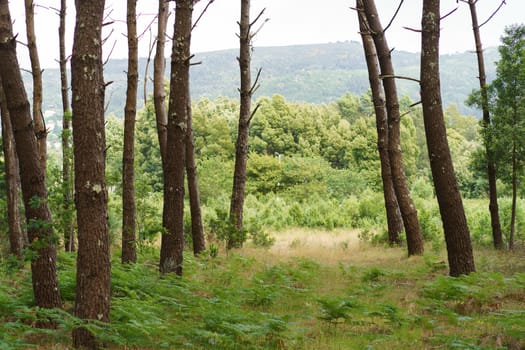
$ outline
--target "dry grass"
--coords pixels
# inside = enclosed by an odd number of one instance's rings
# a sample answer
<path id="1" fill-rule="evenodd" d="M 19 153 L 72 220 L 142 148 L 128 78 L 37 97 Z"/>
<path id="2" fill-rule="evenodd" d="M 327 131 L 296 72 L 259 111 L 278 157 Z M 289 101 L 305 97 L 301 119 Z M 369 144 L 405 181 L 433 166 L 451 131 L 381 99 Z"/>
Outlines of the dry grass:
<path id="1" fill-rule="evenodd" d="M 297 228 L 283 231 L 272 234 L 276 241 L 271 248 L 264 250 L 248 244 L 238 253 L 251 256 L 259 260 L 270 262 L 280 261 L 295 258 L 305 258 L 313 260 L 328 266 L 333 266 L 342 263 L 360 266 L 377 266 L 397 268 L 407 263 L 416 263 L 422 257 L 414 257 L 408 258 L 405 247 L 394 248 L 378 246 L 374 246 L 359 239 L 359 230 L 340 229 L 331 231 L 321 230 L 308 230 Z"/>

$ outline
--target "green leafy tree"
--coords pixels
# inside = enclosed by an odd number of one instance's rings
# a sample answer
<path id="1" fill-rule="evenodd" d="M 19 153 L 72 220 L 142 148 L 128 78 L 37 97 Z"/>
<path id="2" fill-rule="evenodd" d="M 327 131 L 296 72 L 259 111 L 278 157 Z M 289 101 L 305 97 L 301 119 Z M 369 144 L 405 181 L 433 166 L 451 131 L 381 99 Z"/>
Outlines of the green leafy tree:
<path id="1" fill-rule="evenodd" d="M 508 245 L 512 250 L 514 242 L 516 215 L 516 202 L 519 177 L 523 170 L 525 143 L 524 133 L 525 129 L 525 25 L 514 25 L 506 28 L 499 51 L 501 57 L 497 65 L 497 77 L 488 88 L 491 96 L 491 104 L 493 115 L 493 125 L 488 131 L 496 158 L 499 171 L 499 177 L 512 185 L 512 195 L 511 220 Z"/>
<path id="2" fill-rule="evenodd" d="M 238 115 L 239 105 L 238 101 L 223 97 L 220 97 L 213 101 L 204 98 L 194 105 L 193 110 L 193 125 L 195 148 L 195 152 L 200 159 L 215 157 L 219 157 L 223 159 L 233 159 L 235 147 L 233 135 L 236 131 L 235 121 Z"/>
<path id="3" fill-rule="evenodd" d="M 366 180 L 369 187 L 377 191 L 381 191 L 382 187 L 380 172 L 380 167 L 379 158 L 377 150 L 377 133 L 375 129 L 375 120 L 371 117 L 361 117 L 355 121 L 351 128 L 352 132 L 350 138 L 351 142 L 350 147 L 351 161 L 350 168 L 353 170 Z"/>
<path id="4" fill-rule="evenodd" d="M 122 153 L 123 147 L 124 125 L 122 119 L 118 119 L 115 115 L 111 114 L 106 119 L 106 123 L 105 127 L 106 131 L 106 142 L 107 146 L 106 155 L 106 180 L 108 186 L 118 190 L 121 194 L 122 184 Z"/>
<path id="5" fill-rule="evenodd" d="M 145 186 L 149 186 L 151 192 L 162 192 L 163 177 L 162 172 L 162 167 L 159 143 L 157 135 L 155 113 L 153 104 L 150 98 L 144 108 L 137 114 L 137 124 L 141 126 L 136 130 L 136 161 L 139 165 L 137 171 L 137 181 L 142 182 Z"/>
<path id="6" fill-rule="evenodd" d="M 353 95 L 349 93 L 347 93 L 340 98 L 336 102 L 337 107 L 343 119 L 347 120 L 348 122 L 353 123 L 361 114 L 360 107 L 361 103 L 360 98 L 361 97 Z"/>

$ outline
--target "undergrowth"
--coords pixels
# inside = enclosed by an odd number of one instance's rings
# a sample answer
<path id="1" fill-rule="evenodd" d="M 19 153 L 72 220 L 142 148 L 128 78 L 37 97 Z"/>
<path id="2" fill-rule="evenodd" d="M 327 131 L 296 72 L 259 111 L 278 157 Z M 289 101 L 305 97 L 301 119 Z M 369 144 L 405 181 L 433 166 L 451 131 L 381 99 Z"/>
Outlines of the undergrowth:
<path id="1" fill-rule="evenodd" d="M 111 324 L 92 322 L 86 326 L 112 349 L 374 349 L 411 349 L 434 348 L 465 349 L 513 349 L 525 346 L 525 277 L 523 261 L 519 254 L 478 251 L 478 272 L 457 278 L 446 277 L 447 270 L 440 254 L 429 254 L 424 258 L 406 258 L 403 248 L 388 249 L 362 245 L 360 254 L 386 254 L 381 261 L 365 260 L 340 247 L 342 257 L 337 265 L 309 258 L 285 258 L 276 256 L 263 260 L 246 251 L 227 254 L 207 254 L 195 259 L 187 253 L 184 277 L 160 276 L 157 271 L 158 252 L 153 247 L 143 246 L 140 250 L 138 265 L 123 265 L 114 259 L 112 269 Z M 71 346 L 71 330 L 82 322 L 73 316 L 75 289 L 75 256 L 62 252 L 59 256 L 59 277 L 64 310 L 42 310 L 33 306 L 30 276 L 28 266 L 20 270 L 12 268 L 7 262 L 2 264 L 0 282 L 0 349 L 65 349 Z M 40 319 L 54 319 L 58 329 L 47 330 L 34 327 Z"/>

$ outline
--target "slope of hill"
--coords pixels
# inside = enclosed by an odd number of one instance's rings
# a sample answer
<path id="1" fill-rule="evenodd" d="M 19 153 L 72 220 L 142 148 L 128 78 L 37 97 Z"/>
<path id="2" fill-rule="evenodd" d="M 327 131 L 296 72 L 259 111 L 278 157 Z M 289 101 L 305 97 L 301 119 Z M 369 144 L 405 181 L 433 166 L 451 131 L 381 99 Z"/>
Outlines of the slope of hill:
<path id="1" fill-rule="evenodd" d="M 255 47 L 253 57 L 253 70 L 261 68 L 260 87 L 257 92 L 257 96 L 270 96 L 274 94 L 280 94 L 290 101 L 299 101 L 317 103 L 327 103 L 335 100 L 346 93 L 361 94 L 369 89 L 365 61 L 360 43 L 352 41 L 325 44 L 303 45 L 280 47 Z M 192 95 L 195 100 L 205 97 L 212 99 L 218 96 L 238 97 L 238 80 L 237 49 L 195 54 L 194 62 L 202 62 L 192 67 L 191 76 Z M 442 88 L 444 105 L 455 103 L 463 114 L 480 114 L 465 106 L 464 102 L 469 93 L 478 86 L 476 60 L 475 54 L 470 52 L 442 55 L 441 60 Z M 105 67 L 105 80 L 113 83 L 107 88 L 108 113 L 114 113 L 119 116 L 123 115 L 126 84 L 126 60 L 109 60 Z M 44 109 L 54 111 L 60 111 L 59 70 L 49 69 L 44 72 Z M 396 74 L 415 78 L 419 78 L 419 54 L 393 50 L 393 57 Z M 406 80 L 399 80 L 400 95 L 409 95 L 413 100 L 418 100 L 419 88 L 417 83 Z M 486 49 L 487 74 L 490 81 L 495 75 L 494 61 L 499 57 L 496 48 Z M 143 82 L 146 63 L 146 59 L 140 59 L 140 81 Z M 150 63 L 148 76 L 152 74 L 152 67 Z M 30 76 L 25 74 L 29 86 Z M 143 103 L 143 92 L 139 97 Z"/>

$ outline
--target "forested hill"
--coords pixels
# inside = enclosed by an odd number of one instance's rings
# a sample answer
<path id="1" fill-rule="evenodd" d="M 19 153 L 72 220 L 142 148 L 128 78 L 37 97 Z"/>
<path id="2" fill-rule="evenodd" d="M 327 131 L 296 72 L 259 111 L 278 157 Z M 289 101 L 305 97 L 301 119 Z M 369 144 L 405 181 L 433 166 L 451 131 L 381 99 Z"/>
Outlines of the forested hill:
<path id="1" fill-rule="evenodd" d="M 361 94 L 369 89 L 365 61 L 360 43 L 354 41 L 323 44 L 276 47 L 254 47 L 253 64 L 254 69 L 262 68 L 257 96 L 270 96 L 274 94 L 280 94 L 290 101 L 321 103 L 332 102 L 346 93 Z M 237 59 L 238 49 L 195 54 L 193 62 L 202 62 L 192 67 L 191 74 L 192 95 L 195 100 L 204 97 L 212 99 L 220 95 L 232 97 L 238 96 L 239 76 Z M 444 106 L 454 102 L 464 114 L 480 114 L 464 106 L 464 102 L 469 93 L 478 86 L 476 58 L 473 51 L 442 56 L 441 61 L 442 87 Z M 122 116 L 125 98 L 127 61 L 123 59 L 109 60 L 105 67 L 105 81 L 112 81 L 107 90 L 108 111 Z M 393 58 L 397 75 L 419 78 L 419 53 L 412 53 L 393 50 Z M 45 85 L 44 89 L 45 109 L 58 111 L 60 101 L 59 74 L 58 70 L 49 69 L 44 72 Z M 408 95 L 414 100 L 418 101 L 419 87 L 415 81 L 399 80 L 400 95 Z M 485 51 L 488 79 L 491 80 L 495 74 L 494 62 L 498 59 L 497 49 L 490 48 Z M 142 84 L 146 63 L 145 57 L 140 63 L 141 84 Z M 150 62 L 148 75 L 152 75 L 152 62 Z M 26 73 L 25 77 L 29 83 L 30 76 Z M 142 92 L 139 103 L 143 102 Z"/>

